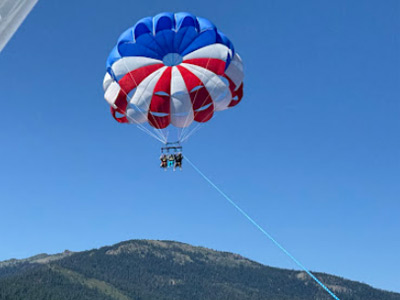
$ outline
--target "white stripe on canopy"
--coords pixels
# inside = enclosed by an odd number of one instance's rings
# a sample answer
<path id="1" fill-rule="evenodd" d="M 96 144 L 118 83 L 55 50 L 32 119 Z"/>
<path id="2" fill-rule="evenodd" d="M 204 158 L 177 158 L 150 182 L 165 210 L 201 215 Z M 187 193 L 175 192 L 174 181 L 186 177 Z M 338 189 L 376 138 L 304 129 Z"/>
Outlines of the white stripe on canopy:
<path id="1" fill-rule="evenodd" d="M 213 45 L 206 46 L 192 52 L 183 57 L 183 60 L 202 58 L 208 58 L 206 59 L 212 58 L 219 59 L 225 61 L 227 60 L 227 56 L 231 51 L 229 48 L 224 45 L 220 44 L 211 44 Z"/>
<path id="2" fill-rule="evenodd" d="M 243 81 L 244 77 L 243 68 L 243 64 L 241 59 L 239 55 L 237 54 L 236 53 L 225 73 L 234 83 L 237 88 L 240 86 Z"/>
<path id="3" fill-rule="evenodd" d="M 135 92 L 130 100 L 128 98 L 129 106 L 127 110 L 127 114 L 129 117 L 129 121 L 133 121 L 135 123 L 142 123 L 147 121 L 147 115 L 152 97 L 153 97 L 153 92 L 156 85 L 162 74 L 166 69 L 168 67 L 163 67 L 158 70 L 152 73 L 143 80 L 137 87 Z"/>
<path id="4" fill-rule="evenodd" d="M 194 115 L 193 108 L 190 96 L 187 90 L 186 85 L 179 70 L 175 67 L 172 68 L 171 87 L 171 124 L 177 127 L 181 128 L 189 126 L 194 120 Z"/>
<path id="5" fill-rule="evenodd" d="M 135 57 L 124 57 L 120 59 L 113 64 L 111 68 L 113 71 L 115 76 L 118 77 L 122 76 L 132 71 L 142 67 L 157 64 L 162 64 L 163 62 L 159 60 L 146 57 L 143 57 L 137 56 Z"/>
<path id="6" fill-rule="evenodd" d="M 213 101 L 214 105 L 214 110 L 219 111 L 223 110 L 227 108 L 232 98 L 232 95 L 229 89 L 229 85 L 225 82 L 216 74 L 204 68 L 194 65 L 190 64 L 182 63 L 182 66 L 186 68 L 199 78 L 203 83 L 211 97 Z"/>

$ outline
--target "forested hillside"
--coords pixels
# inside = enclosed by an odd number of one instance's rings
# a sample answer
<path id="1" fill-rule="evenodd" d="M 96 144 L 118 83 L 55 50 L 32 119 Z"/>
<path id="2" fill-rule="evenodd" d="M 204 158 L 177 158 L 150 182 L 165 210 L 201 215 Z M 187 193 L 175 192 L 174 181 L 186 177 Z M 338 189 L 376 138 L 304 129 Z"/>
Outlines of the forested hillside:
<path id="1" fill-rule="evenodd" d="M 329 295 L 312 281 L 305 273 L 296 271 L 268 267 L 231 253 L 219 252 L 200 247 L 194 247 L 187 244 L 169 241 L 133 240 L 102 248 L 83 252 L 67 252 L 51 256 L 43 254 L 24 260 L 13 260 L 0 263 L 0 300 L 65 300 L 69 299 L 100 300 L 215 300 L 316 300 L 331 299 Z M 381 291 L 364 284 L 325 274 L 317 274 L 318 278 L 343 300 L 400 300 L 400 294 Z"/>

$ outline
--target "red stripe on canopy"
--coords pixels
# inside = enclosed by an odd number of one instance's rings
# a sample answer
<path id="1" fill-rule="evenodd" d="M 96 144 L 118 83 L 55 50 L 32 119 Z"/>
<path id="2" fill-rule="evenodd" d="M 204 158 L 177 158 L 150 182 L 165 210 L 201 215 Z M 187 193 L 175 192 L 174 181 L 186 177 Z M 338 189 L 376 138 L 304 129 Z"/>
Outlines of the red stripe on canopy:
<path id="1" fill-rule="evenodd" d="M 150 104 L 148 115 L 148 120 L 151 126 L 161 129 L 167 127 L 170 123 L 170 94 L 171 76 L 172 68 L 168 67 L 163 73 L 157 83 L 154 89 L 152 98 Z M 158 116 L 152 113 L 160 114 L 168 114 L 164 116 Z M 160 92 L 162 94 L 156 94 Z"/>
<path id="2" fill-rule="evenodd" d="M 226 62 L 222 60 L 213 58 L 195 58 L 197 59 L 192 59 L 184 60 L 183 63 L 191 64 L 199 66 L 213 72 L 218 75 L 222 75 L 224 74 Z"/>
<path id="3" fill-rule="evenodd" d="M 231 80 L 225 73 L 223 77 L 224 77 L 228 80 L 229 84 L 229 88 L 232 95 L 232 99 L 232 100 L 229 104 L 228 107 L 232 107 L 237 105 L 241 100 L 243 96 L 243 83 L 241 83 L 241 84 L 237 90 L 235 90 L 236 86 L 232 80 Z M 238 99 L 234 100 L 233 99 L 233 98 L 238 97 L 236 98 Z"/>
<path id="4" fill-rule="evenodd" d="M 151 65 L 139 68 L 129 72 L 123 76 L 119 82 L 121 89 L 118 95 L 114 104 L 116 108 L 111 107 L 111 112 L 115 120 L 121 123 L 128 123 L 129 121 L 126 116 L 119 117 L 115 114 L 119 113 L 125 116 L 128 103 L 127 98 L 127 94 L 135 88 L 148 76 L 155 71 L 163 67 L 163 64 L 154 64 L 156 65 Z"/>
<path id="5" fill-rule="evenodd" d="M 120 86 L 126 93 L 127 94 L 135 88 L 148 76 L 155 71 L 159 69 L 165 65 L 161 64 L 155 64 L 153 65 L 146 66 L 133 70 L 126 74 L 120 79 L 119 84 Z"/>
<path id="6" fill-rule="evenodd" d="M 183 78 L 191 99 L 194 113 L 194 120 L 198 122 L 206 122 L 212 118 L 214 110 L 213 102 L 210 95 L 204 85 L 202 81 L 195 75 L 187 69 L 181 66 L 177 67 Z M 206 109 L 198 111 L 197 110 L 206 106 L 209 105 Z M 201 87 L 195 90 L 196 91 L 190 92 L 196 87 Z"/>

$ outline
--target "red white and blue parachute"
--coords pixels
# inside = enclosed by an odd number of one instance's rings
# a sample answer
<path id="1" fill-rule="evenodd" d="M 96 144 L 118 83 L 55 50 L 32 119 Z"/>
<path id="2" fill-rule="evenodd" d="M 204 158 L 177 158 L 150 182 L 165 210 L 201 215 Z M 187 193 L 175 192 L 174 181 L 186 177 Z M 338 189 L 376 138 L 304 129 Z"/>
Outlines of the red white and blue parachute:
<path id="1" fill-rule="evenodd" d="M 204 123 L 211 119 L 216 111 L 221 111 L 234 106 L 239 103 L 243 95 L 243 66 L 240 56 L 236 53 L 230 40 L 209 21 L 188 13 L 162 13 L 152 17 L 148 17 L 139 21 L 120 36 L 116 45 L 109 55 L 107 62 L 107 72 L 104 79 L 105 98 L 110 105 L 112 114 L 117 121 L 123 123 L 148 124 L 156 130 L 161 135 L 164 142 L 168 139 L 169 132 L 161 129 L 173 127 L 183 129 L 189 127 L 194 121 Z M 182 140 L 182 135 L 173 139 Z"/>

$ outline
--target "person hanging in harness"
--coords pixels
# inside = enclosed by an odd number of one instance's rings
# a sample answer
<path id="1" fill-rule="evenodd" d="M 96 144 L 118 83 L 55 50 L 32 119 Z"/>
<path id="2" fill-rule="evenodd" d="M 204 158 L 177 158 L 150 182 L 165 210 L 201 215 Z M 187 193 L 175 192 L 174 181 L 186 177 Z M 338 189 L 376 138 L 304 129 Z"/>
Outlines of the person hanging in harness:
<path id="1" fill-rule="evenodd" d="M 181 171 L 182 169 L 182 163 L 183 157 L 182 153 L 178 152 L 180 153 L 175 154 L 175 159 L 174 172 L 176 168 L 179 167 Z"/>
<path id="2" fill-rule="evenodd" d="M 165 170 L 166 170 L 168 166 L 168 162 L 167 162 L 168 160 L 166 155 L 164 154 L 163 153 L 160 157 L 161 162 L 160 167 L 164 169 Z"/>
<path id="3" fill-rule="evenodd" d="M 168 157 L 168 167 L 173 167 L 175 162 L 175 159 L 173 154 L 170 154 Z"/>

